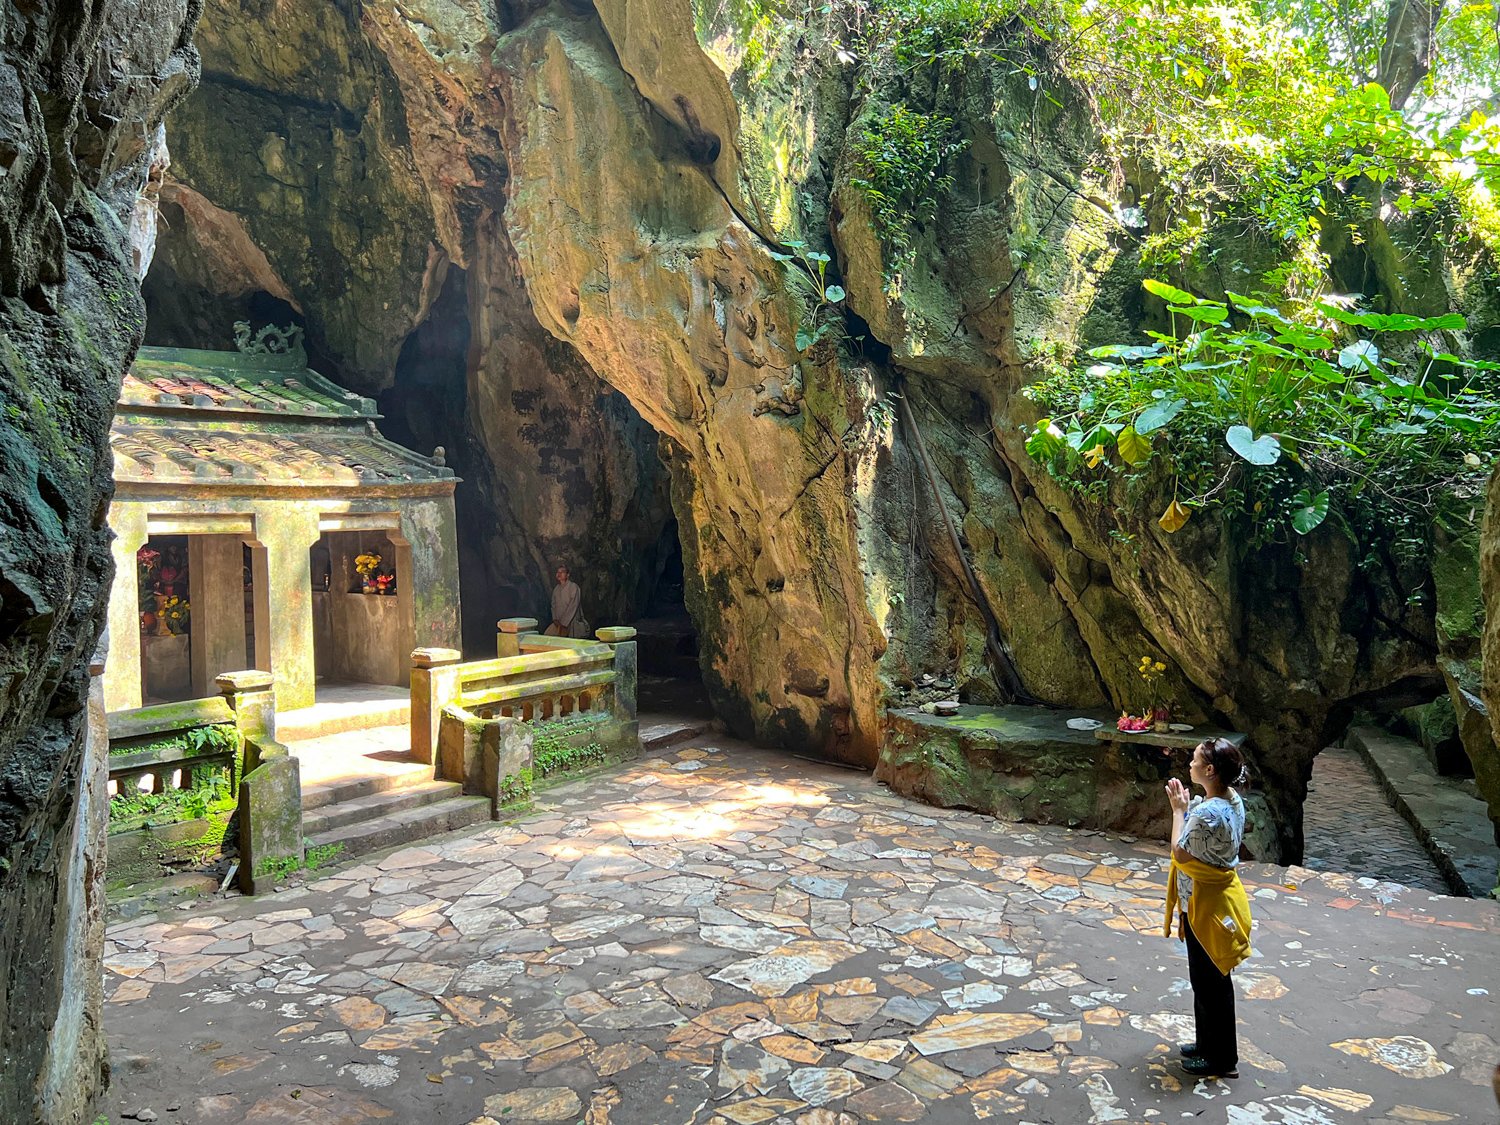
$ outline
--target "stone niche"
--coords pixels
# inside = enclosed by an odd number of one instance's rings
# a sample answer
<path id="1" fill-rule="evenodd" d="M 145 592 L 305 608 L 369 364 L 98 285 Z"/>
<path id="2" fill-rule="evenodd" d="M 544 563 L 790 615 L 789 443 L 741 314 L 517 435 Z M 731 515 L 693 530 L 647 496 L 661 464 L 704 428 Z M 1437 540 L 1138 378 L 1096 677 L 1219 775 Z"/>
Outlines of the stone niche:
<path id="1" fill-rule="evenodd" d="M 411 593 L 402 588 L 402 577 L 410 573 L 410 547 L 393 543 L 388 533 L 374 531 L 325 532 L 312 550 L 315 670 L 319 680 L 404 686 L 409 682 L 411 642 Z M 362 556 L 381 559 L 374 576 L 386 582 L 369 583 L 358 572 L 355 561 Z M 374 584 L 374 593 L 365 588 Z"/>

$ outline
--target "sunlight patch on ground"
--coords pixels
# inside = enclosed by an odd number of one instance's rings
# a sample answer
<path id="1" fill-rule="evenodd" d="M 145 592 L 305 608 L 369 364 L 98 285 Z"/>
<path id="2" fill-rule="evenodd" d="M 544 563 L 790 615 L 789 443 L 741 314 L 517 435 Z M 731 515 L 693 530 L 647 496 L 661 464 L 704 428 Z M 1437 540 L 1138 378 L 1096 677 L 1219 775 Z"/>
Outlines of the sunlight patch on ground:
<path id="1" fill-rule="evenodd" d="M 734 799 L 722 799 L 685 806 L 663 803 L 649 803 L 632 807 L 636 814 L 620 816 L 615 822 L 628 837 L 652 839 L 720 838 L 740 830 L 745 817 L 758 815 L 777 807 L 822 807 L 830 803 L 827 796 L 809 788 L 782 784 L 737 786 L 746 796 Z"/>

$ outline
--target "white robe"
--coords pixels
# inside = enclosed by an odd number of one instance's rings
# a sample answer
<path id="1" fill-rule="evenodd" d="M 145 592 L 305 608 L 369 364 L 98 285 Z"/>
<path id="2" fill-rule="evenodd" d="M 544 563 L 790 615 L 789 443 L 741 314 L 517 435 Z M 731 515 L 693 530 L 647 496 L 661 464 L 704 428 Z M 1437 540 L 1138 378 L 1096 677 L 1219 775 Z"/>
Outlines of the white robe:
<path id="1" fill-rule="evenodd" d="M 573 637 L 587 637 L 586 624 L 581 615 L 581 588 L 569 578 L 554 587 L 551 597 L 552 620 L 546 631 L 549 635 L 563 635 Z"/>

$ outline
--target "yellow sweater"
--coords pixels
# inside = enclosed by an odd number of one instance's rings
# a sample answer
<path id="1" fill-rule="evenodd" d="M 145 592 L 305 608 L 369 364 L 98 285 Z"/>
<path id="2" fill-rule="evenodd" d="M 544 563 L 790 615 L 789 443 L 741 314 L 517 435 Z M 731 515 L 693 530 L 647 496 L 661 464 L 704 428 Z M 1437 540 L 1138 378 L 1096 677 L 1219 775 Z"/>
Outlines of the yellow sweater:
<path id="1" fill-rule="evenodd" d="M 1178 895 L 1177 871 L 1181 870 L 1193 880 L 1193 890 L 1188 900 L 1187 921 L 1194 935 L 1222 974 L 1226 975 L 1250 954 L 1251 919 L 1248 898 L 1236 870 L 1215 867 L 1196 860 L 1180 861 L 1174 858 L 1171 865 L 1163 936 L 1170 936 L 1173 918 L 1177 915 Z"/>

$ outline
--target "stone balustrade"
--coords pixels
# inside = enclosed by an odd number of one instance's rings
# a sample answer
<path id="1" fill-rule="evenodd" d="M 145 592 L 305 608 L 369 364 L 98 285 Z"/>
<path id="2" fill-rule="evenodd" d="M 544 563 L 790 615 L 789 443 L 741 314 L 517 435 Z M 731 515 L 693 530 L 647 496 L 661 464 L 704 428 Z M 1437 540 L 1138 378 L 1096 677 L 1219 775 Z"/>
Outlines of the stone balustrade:
<path id="1" fill-rule="evenodd" d="M 201 699 L 112 713 L 108 718 L 111 748 L 108 765 L 111 796 L 124 795 L 133 790 L 158 794 L 194 788 L 194 776 L 210 769 L 227 769 L 236 785 L 240 772 L 240 739 L 229 742 L 205 739 L 195 745 L 187 736 L 187 732 L 220 728 L 227 731 L 236 721 L 231 702 L 222 696 Z M 168 742 L 162 741 L 178 734 L 185 737 Z M 143 779 L 149 779 L 149 789 L 142 786 Z"/>
<path id="2" fill-rule="evenodd" d="M 187 801 L 168 802 L 136 822 L 112 823 L 109 853 L 109 879 L 117 884 L 143 878 L 173 858 L 201 858 L 204 851 L 219 846 L 233 813 L 239 812 L 239 884 L 246 893 L 254 893 L 273 868 L 302 862 L 303 853 L 298 761 L 276 738 L 273 676 L 265 671 L 245 670 L 217 676 L 218 696 L 115 712 L 107 716 L 110 747 L 108 770 L 110 796 L 186 794 L 205 786 L 208 792 L 191 811 Z M 212 786 L 209 773 L 223 773 L 225 785 Z"/>
<path id="3" fill-rule="evenodd" d="M 466 662 L 452 649 L 419 649 L 414 652 L 411 695 L 412 749 L 415 757 L 434 764 L 437 777 L 464 782 L 465 791 L 490 795 L 493 809 L 528 790 L 534 778 L 533 733 L 537 724 L 568 719 L 569 739 L 598 746 L 603 755 L 616 759 L 634 756 L 640 746 L 636 706 L 637 659 L 633 628 L 600 629 L 597 640 L 550 637 L 535 632 L 536 620 L 513 617 L 499 622 L 496 659 Z"/>

